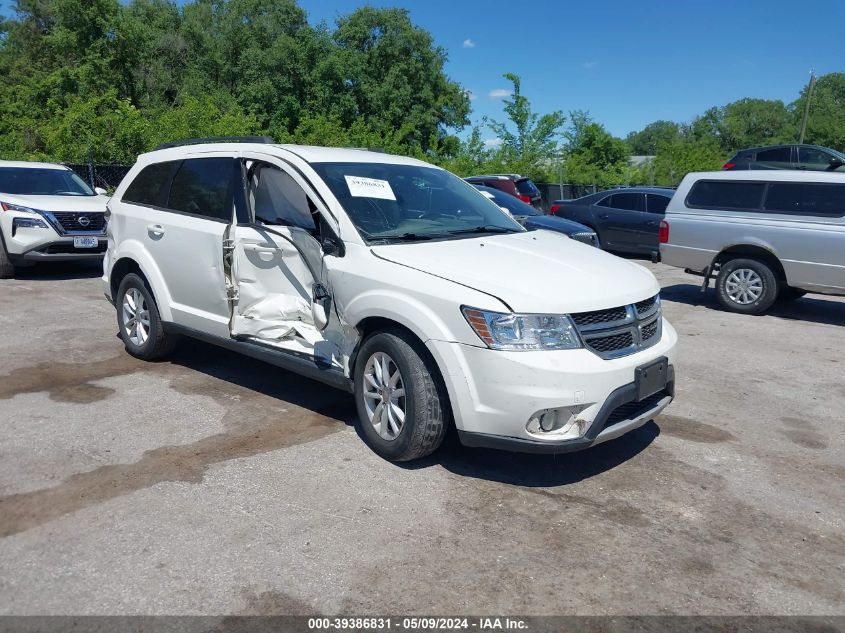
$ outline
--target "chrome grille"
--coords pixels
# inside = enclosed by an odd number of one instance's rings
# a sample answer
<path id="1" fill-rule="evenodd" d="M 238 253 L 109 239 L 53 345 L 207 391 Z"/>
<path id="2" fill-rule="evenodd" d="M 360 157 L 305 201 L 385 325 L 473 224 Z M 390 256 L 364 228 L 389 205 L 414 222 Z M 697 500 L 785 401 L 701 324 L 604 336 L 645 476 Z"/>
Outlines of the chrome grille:
<path id="1" fill-rule="evenodd" d="M 571 314 L 576 326 L 588 326 L 618 322 L 624 321 L 627 317 L 627 313 L 625 305 L 620 307 L 604 310 Z"/>
<path id="2" fill-rule="evenodd" d="M 616 358 L 634 353 L 653 345 L 660 340 L 661 330 L 661 316 L 659 294 L 653 297 L 633 304 L 603 310 L 571 314 L 572 318 L 586 347 L 601 357 L 607 359 Z"/>
<path id="3" fill-rule="evenodd" d="M 91 212 L 50 212 L 46 214 L 51 223 L 63 234 L 75 233 L 96 234 L 104 234 L 106 222 L 103 212 Z"/>

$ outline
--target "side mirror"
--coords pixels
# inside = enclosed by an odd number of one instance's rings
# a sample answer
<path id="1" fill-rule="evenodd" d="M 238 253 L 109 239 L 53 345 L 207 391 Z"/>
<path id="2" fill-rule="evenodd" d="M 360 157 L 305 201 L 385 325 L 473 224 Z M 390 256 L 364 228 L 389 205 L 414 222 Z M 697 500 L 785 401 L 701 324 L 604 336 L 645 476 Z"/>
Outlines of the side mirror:
<path id="1" fill-rule="evenodd" d="M 829 162 L 829 170 L 835 170 L 844 165 L 845 165 L 845 161 L 844 161 L 838 157 L 832 157 Z"/>
<path id="2" fill-rule="evenodd" d="M 99 187 L 95 187 L 94 190 L 96 194 L 101 195 L 107 195 L 107 190 L 103 188 Z"/>

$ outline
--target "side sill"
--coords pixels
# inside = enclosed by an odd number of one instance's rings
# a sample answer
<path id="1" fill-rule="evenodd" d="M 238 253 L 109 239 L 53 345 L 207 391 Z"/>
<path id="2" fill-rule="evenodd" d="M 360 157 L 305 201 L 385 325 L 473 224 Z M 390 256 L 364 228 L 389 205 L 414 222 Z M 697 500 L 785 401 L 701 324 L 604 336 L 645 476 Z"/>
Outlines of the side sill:
<path id="1" fill-rule="evenodd" d="M 312 360 L 283 350 L 275 349 L 249 341 L 222 338 L 191 328 L 166 321 L 164 328 L 166 332 L 181 335 L 203 341 L 242 354 L 328 385 L 350 393 L 354 391 L 353 382 L 339 370 L 318 364 Z"/>

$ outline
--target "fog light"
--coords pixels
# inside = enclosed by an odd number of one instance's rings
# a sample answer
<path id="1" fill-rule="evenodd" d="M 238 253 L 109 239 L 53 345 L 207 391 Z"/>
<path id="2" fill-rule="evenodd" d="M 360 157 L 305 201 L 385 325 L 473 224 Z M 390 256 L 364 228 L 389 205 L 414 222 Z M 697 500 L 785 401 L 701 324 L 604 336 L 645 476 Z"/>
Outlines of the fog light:
<path id="1" fill-rule="evenodd" d="M 526 430 L 530 433 L 546 433 L 555 431 L 564 432 L 570 427 L 575 418 L 573 409 L 565 408 L 539 410 L 531 416 L 526 426 Z"/>

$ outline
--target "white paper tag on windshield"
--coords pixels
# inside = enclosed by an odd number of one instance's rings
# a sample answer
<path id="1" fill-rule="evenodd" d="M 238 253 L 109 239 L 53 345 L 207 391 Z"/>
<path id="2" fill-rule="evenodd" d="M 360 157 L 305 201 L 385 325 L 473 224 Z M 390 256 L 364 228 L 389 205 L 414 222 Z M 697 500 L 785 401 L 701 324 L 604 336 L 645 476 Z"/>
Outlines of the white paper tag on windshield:
<path id="1" fill-rule="evenodd" d="M 388 181 L 362 177 L 345 175 L 345 179 L 347 183 L 351 196 L 383 199 L 396 201 L 396 198 Z"/>

